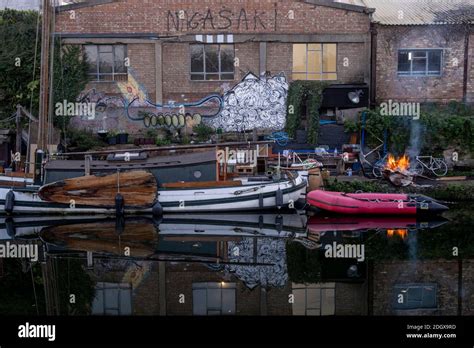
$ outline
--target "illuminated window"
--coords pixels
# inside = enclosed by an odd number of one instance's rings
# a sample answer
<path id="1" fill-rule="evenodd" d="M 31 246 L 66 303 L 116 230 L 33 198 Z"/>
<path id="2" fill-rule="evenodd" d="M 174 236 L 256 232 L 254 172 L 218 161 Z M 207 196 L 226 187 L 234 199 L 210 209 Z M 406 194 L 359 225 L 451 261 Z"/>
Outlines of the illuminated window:
<path id="1" fill-rule="evenodd" d="M 125 63 L 126 51 L 126 45 L 85 45 L 84 49 L 89 67 L 88 73 L 91 79 L 95 81 L 127 81 L 128 75 L 127 68 Z"/>
<path id="2" fill-rule="evenodd" d="M 234 46 L 229 44 L 223 45 L 204 44 L 190 45 L 191 53 L 191 80 L 201 81 L 205 80 L 209 81 L 216 80 L 234 80 Z"/>
<path id="3" fill-rule="evenodd" d="M 337 44 L 321 44 L 293 44 L 293 80 L 337 80 Z"/>

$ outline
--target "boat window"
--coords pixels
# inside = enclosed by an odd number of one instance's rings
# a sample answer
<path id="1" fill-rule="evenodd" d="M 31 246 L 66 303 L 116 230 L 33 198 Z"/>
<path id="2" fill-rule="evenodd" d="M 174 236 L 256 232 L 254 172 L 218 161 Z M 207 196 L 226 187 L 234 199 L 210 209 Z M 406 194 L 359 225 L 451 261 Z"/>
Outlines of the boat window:
<path id="1" fill-rule="evenodd" d="M 194 174 L 193 174 L 196 179 L 198 179 L 202 177 L 202 172 L 198 170 L 194 171 Z"/>

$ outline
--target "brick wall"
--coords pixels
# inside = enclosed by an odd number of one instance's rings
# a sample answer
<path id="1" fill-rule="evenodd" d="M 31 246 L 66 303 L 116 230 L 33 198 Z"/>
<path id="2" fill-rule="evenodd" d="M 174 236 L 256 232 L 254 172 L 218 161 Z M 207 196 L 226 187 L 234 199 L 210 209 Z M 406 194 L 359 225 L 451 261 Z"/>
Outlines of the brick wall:
<path id="1" fill-rule="evenodd" d="M 380 102 L 388 100 L 426 102 L 424 101 L 441 102 L 448 102 L 452 100 L 461 101 L 463 96 L 464 40 L 464 34 L 451 26 L 408 26 L 404 27 L 382 26 L 377 26 L 378 37 L 377 42 L 377 85 L 376 89 L 377 101 Z M 407 48 L 439 48 L 443 49 L 442 75 L 429 77 L 397 76 L 398 56 L 398 50 Z M 455 59 L 457 59 L 457 66 L 455 66 Z"/>
<path id="2" fill-rule="evenodd" d="M 169 35 L 199 32 L 204 33 L 269 33 L 273 32 L 290 33 L 366 33 L 369 28 L 369 18 L 367 14 L 328 7 L 316 6 L 300 1 L 278 0 L 205 0 L 167 0 L 163 1 L 139 0 L 123 0 L 118 2 L 83 8 L 75 10 L 74 16 L 69 12 L 63 12 L 57 15 L 56 30 L 60 32 L 79 33 L 156 33 L 160 35 Z"/>
<path id="3" fill-rule="evenodd" d="M 468 74 L 467 95 L 467 102 L 474 103 L 474 34 L 471 34 L 469 39 L 468 70 Z"/>

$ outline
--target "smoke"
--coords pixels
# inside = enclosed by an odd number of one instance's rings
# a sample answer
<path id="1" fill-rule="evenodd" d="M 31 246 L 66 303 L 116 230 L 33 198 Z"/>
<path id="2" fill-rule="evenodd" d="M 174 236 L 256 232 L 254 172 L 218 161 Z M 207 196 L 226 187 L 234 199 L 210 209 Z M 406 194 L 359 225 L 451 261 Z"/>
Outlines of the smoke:
<path id="1" fill-rule="evenodd" d="M 416 156 L 420 155 L 421 149 L 423 145 L 423 132 L 424 130 L 422 125 L 419 120 L 412 120 L 411 122 L 410 139 L 409 146 L 407 150 L 407 153 L 410 158 L 410 159 L 414 159 Z"/>

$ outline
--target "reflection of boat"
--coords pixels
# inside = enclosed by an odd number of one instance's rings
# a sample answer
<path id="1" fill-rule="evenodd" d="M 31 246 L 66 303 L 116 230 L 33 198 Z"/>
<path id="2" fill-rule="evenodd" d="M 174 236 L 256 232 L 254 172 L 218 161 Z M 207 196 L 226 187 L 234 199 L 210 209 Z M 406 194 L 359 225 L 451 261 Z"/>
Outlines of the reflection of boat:
<path id="1" fill-rule="evenodd" d="M 10 213 L 42 214 L 46 213 L 55 214 L 114 214 L 123 208 L 129 214 L 173 212 L 237 211 L 281 208 L 299 200 L 306 189 L 306 183 L 301 176 L 293 176 L 289 171 L 281 179 L 261 178 L 242 178 L 238 180 L 230 181 L 198 182 L 184 182 L 164 184 L 159 187 L 153 174 L 145 171 L 133 171 L 102 176 L 87 176 L 69 179 L 45 185 L 38 190 L 32 189 L 22 189 L 12 190 L 0 187 L 0 211 L 6 211 Z"/>
<path id="2" fill-rule="evenodd" d="M 160 256 L 171 257 L 185 256 L 189 258 L 217 258 L 227 260 L 240 254 L 233 254 L 234 247 L 245 241 L 256 239 L 261 240 L 265 239 L 280 240 L 284 243 L 284 238 L 296 238 L 306 235 L 306 217 L 295 214 L 278 215 L 274 214 L 237 214 L 213 215 L 192 214 L 178 216 L 166 215 L 159 221 L 152 218 L 140 217 L 135 217 L 124 219 L 114 219 L 104 218 L 84 223 L 47 226 L 43 227 L 40 236 L 42 240 L 55 250 L 84 251 L 105 255 L 126 256 L 144 258 Z M 243 246 L 238 249 L 243 251 Z"/>
<path id="3" fill-rule="evenodd" d="M 399 216 L 397 217 L 392 216 L 384 217 L 374 217 L 330 216 L 314 216 L 308 220 L 308 232 L 341 231 L 359 231 L 383 229 L 430 229 L 438 227 L 448 222 L 449 221 L 438 217 L 436 220 L 418 220 L 414 217 Z"/>
<path id="4" fill-rule="evenodd" d="M 435 200 L 423 195 L 391 194 L 377 193 L 357 193 L 353 194 L 347 193 L 316 190 L 307 194 L 307 200 L 310 205 L 331 212 L 343 214 L 367 214 L 390 215 L 413 215 L 427 213 L 435 214 L 448 210 L 448 208 Z"/>

